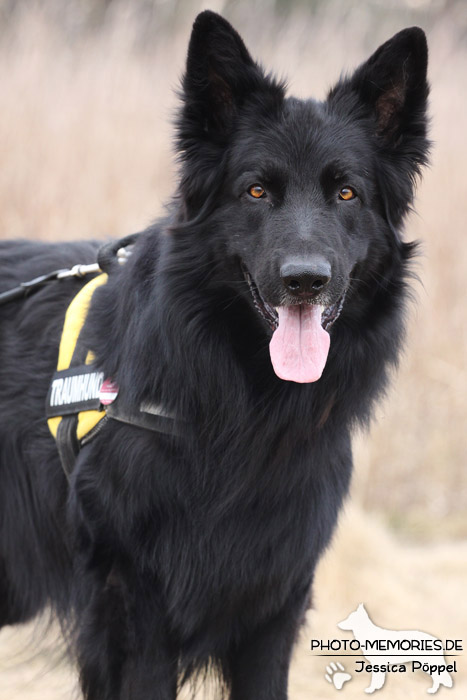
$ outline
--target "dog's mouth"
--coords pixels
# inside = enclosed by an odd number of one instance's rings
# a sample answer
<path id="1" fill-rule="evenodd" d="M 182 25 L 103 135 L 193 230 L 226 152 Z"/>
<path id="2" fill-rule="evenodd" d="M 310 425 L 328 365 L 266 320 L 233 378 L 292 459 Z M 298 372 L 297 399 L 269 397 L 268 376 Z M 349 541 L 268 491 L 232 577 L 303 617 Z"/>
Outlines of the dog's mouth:
<path id="1" fill-rule="evenodd" d="M 258 312 L 268 324 L 271 328 L 273 332 L 277 329 L 279 321 L 278 313 L 274 307 L 264 300 L 257 286 L 248 270 L 244 264 L 242 264 L 242 270 L 252 296 L 254 305 Z"/>
<path id="2" fill-rule="evenodd" d="M 268 323 L 273 332 L 276 330 L 279 324 L 279 316 L 277 308 L 270 305 L 262 296 L 257 286 L 248 270 L 244 264 L 242 264 L 242 270 L 252 296 L 255 307 L 264 320 Z M 328 331 L 339 317 L 345 301 L 346 291 L 345 291 L 336 302 L 326 307 L 322 307 L 321 324 L 324 330 Z M 301 302 L 310 306 L 313 302 Z M 294 304 L 299 305 L 300 303 Z"/>
<path id="3" fill-rule="evenodd" d="M 345 298 L 345 291 L 336 302 L 328 306 L 324 306 L 312 301 L 297 301 L 291 304 L 274 307 L 263 298 L 253 278 L 242 262 L 242 270 L 252 296 L 254 305 L 260 315 L 267 323 L 273 332 L 270 347 L 271 360 L 277 376 L 283 379 L 300 383 L 308 383 L 316 381 L 320 378 L 326 363 L 330 342 L 329 331 L 341 313 Z"/>

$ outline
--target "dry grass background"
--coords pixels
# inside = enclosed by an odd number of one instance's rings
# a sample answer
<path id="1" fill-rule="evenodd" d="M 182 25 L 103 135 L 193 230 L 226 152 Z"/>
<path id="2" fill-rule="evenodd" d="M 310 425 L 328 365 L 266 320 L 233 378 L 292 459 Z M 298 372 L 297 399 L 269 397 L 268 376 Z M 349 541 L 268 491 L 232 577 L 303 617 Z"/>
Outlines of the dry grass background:
<path id="1" fill-rule="evenodd" d="M 322 97 L 343 68 L 349 70 L 400 27 L 417 22 L 427 29 L 431 52 L 433 158 L 416 201 L 418 214 L 410 217 L 406 237 L 422 239 L 424 250 L 417 269 L 423 284 L 415 284 L 418 302 L 413 308 L 407 349 L 400 371 L 385 403 L 379 407 L 371 435 L 356 438 L 356 470 L 351 501 L 333 545 L 318 569 L 314 610 L 296 652 L 291 683 L 291 700 L 333 697 L 336 691 L 323 678 L 325 661 L 309 653 L 309 637 L 349 636 L 334 626 L 363 600 L 376 622 L 384 626 L 423 629 L 443 636 L 467 639 L 467 558 L 466 382 L 467 332 L 465 305 L 467 286 L 467 201 L 464 163 L 467 157 L 466 96 L 467 48 L 462 36 L 467 24 L 463 3 L 421 0 L 381 2 L 371 0 L 366 4 L 336 0 L 317 13 L 304 2 L 277 20 L 268 11 L 268 0 L 234 4 L 217 0 L 206 5 L 221 11 L 224 6 L 255 55 L 281 75 L 287 75 L 292 93 Z M 171 14 L 165 1 L 145 3 L 152 8 L 143 33 L 136 2 L 112 2 L 103 26 L 82 27 L 84 9 L 103 5 L 76 1 L 76 15 L 63 17 L 44 10 L 42 2 L 26 3 L 27 10 L 7 22 L 0 2 L 0 236 L 61 240 L 91 236 L 120 236 L 145 226 L 161 209 L 174 187 L 176 174 L 172 163 L 170 122 L 176 103 L 174 92 L 182 70 L 191 20 L 205 2 L 181 3 Z M 69 698 L 75 683 L 74 673 L 51 653 L 55 641 L 38 630 L 25 655 L 21 650 L 33 633 L 28 626 L 22 631 L 6 629 L 0 635 L 0 700 Z M 411 678 L 389 677 L 386 694 L 390 698 L 418 698 L 428 686 L 427 677 L 418 674 Z M 467 698 L 467 658 L 460 657 L 455 689 L 439 691 L 454 698 Z M 343 698 L 361 696 L 366 679 L 359 676 L 345 687 Z"/>

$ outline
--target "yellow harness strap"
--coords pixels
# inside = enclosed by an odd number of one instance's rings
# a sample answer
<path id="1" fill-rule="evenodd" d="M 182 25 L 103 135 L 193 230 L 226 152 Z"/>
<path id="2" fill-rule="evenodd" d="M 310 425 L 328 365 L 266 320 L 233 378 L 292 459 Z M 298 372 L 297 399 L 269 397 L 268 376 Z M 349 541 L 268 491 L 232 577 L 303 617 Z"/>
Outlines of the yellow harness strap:
<path id="1" fill-rule="evenodd" d="M 107 274 L 100 274 L 85 285 L 73 299 L 68 308 L 65 316 L 58 356 L 57 371 L 67 370 L 70 366 L 79 336 L 87 316 L 92 296 L 96 288 L 106 283 L 108 278 Z M 76 436 L 79 442 L 89 433 L 106 414 L 105 411 L 91 410 L 86 410 L 78 412 L 78 421 L 76 431 Z M 59 426 L 62 420 L 62 416 L 48 417 L 48 427 L 56 440 Z M 88 352 L 85 361 L 86 366 L 93 362 L 92 352 Z"/>

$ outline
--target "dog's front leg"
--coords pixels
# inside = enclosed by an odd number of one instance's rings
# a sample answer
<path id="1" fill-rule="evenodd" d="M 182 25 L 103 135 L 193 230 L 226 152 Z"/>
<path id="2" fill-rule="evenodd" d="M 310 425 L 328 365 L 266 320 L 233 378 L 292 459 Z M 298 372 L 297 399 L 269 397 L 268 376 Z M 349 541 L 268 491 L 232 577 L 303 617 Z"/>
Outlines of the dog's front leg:
<path id="1" fill-rule="evenodd" d="M 93 577 L 94 585 L 89 587 L 89 598 L 80 615 L 80 632 L 78 640 L 78 656 L 81 686 L 85 700 L 175 700 L 177 683 L 177 658 L 170 648 L 155 596 L 147 596 L 145 591 L 138 590 L 112 569 L 106 578 L 104 585 L 98 583 L 98 577 Z"/>
<path id="2" fill-rule="evenodd" d="M 133 652 L 128 659 L 123 673 L 121 694 L 117 696 L 119 700 L 175 700 L 177 693 L 177 662 L 175 654 L 171 654 L 169 648 L 160 637 L 151 643 L 143 650 Z"/>
<path id="3" fill-rule="evenodd" d="M 255 630 L 239 647 L 233 655 L 231 666 L 231 679 L 232 683 L 231 700 L 288 700 L 288 680 L 289 668 L 292 651 L 309 599 L 309 587 L 304 591 L 298 595 L 275 617 Z"/>
<path id="4" fill-rule="evenodd" d="M 372 671 L 371 681 L 369 687 L 365 689 L 365 693 L 371 694 L 377 690 L 382 688 L 385 682 L 385 678 L 386 676 L 385 672 L 379 671 Z"/>

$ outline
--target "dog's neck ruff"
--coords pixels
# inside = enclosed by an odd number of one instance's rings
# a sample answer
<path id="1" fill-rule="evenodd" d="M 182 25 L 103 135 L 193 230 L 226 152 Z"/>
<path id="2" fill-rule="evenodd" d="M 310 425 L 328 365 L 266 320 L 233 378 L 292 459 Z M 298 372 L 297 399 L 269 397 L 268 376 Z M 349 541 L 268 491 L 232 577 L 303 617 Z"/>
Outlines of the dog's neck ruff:
<path id="1" fill-rule="evenodd" d="M 178 421 L 161 406 L 145 403 L 136 408 L 127 404 L 119 392 L 118 386 L 95 367 L 93 355 L 85 345 L 82 339 L 82 331 L 88 312 L 92 297 L 96 289 L 107 282 L 108 274 L 100 274 L 85 285 L 72 300 L 66 312 L 59 350 L 57 368 L 50 385 L 46 402 L 46 415 L 49 428 L 56 441 L 62 465 L 68 478 L 71 474 L 80 448 L 94 438 L 109 419 L 118 421 L 141 428 L 169 435 L 178 435 Z"/>

